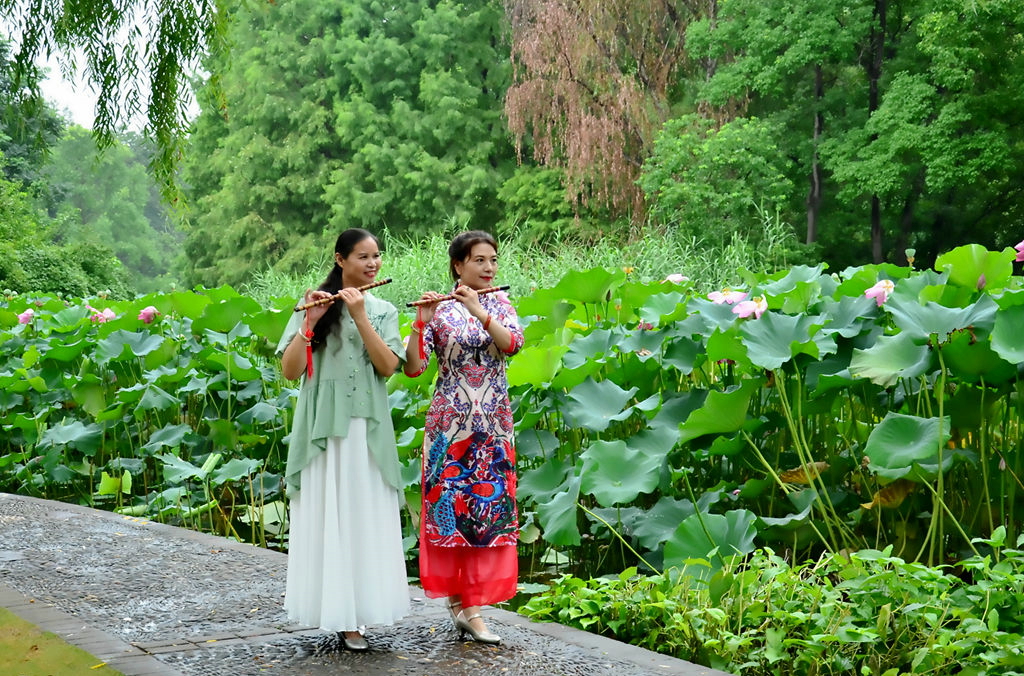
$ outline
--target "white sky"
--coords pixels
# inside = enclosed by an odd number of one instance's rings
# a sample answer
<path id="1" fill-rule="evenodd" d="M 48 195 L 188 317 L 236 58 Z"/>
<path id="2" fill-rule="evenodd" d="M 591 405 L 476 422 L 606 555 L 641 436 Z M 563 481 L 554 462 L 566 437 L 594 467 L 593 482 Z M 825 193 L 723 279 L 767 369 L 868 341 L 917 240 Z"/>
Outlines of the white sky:
<path id="1" fill-rule="evenodd" d="M 75 81 L 68 81 L 63 78 L 60 68 L 54 60 L 43 62 L 44 67 L 48 68 L 48 76 L 40 85 L 41 90 L 47 100 L 63 115 L 72 123 L 88 129 L 92 128 L 95 115 L 95 108 L 97 96 L 86 83 L 84 76 L 80 71 Z M 132 128 L 137 131 L 141 129 L 132 124 Z"/>

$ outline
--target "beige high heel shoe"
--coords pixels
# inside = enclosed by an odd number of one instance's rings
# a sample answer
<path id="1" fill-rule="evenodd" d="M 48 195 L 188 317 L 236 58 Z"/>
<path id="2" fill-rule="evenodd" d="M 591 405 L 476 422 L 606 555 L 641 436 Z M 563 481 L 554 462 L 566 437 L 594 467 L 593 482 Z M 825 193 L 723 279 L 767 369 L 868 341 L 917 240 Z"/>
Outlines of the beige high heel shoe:
<path id="1" fill-rule="evenodd" d="M 461 600 L 454 600 L 458 597 L 448 597 L 447 602 L 447 607 L 453 623 L 457 629 L 459 628 L 457 616 L 461 612 L 462 608 Z"/>
<path id="2" fill-rule="evenodd" d="M 501 641 L 501 637 L 489 631 L 486 627 L 478 631 L 472 626 L 471 621 L 478 618 L 483 621 L 482 615 L 478 612 L 473 613 L 470 617 L 466 618 L 461 610 L 455 618 L 456 627 L 460 630 L 460 639 L 464 637 L 468 632 L 474 641 L 486 644 L 499 644 Z"/>

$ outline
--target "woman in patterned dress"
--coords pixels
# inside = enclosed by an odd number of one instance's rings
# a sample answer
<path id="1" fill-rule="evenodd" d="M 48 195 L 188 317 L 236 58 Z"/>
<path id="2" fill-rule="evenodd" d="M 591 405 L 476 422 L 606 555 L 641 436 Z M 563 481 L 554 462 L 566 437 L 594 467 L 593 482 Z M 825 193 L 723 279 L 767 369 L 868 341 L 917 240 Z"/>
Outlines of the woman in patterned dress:
<path id="1" fill-rule="evenodd" d="M 488 630 L 479 608 L 512 598 L 516 592 L 518 573 L 517 547 L 518 527 L 513 423 L 504 363 L 523 346 L 523 333 L 514 310 L 505 293 L 477 294 L 478 290 L 492 286 L 498 268 L 497 243 L 489 233 L 471 230 L 455 237 L 449 246 L 450 272 L 455 281 L 454 300 L 437 302 L 441 294 L 427 291 L 421 298 L 432 302 L 421 306 L 406 351 L 405 374 L 415 377 L 425 372 L 431 352 L 438 359 L 438 375 L 434 395 L 427 413 L 422 463 L 423 501 L 420 538 L 420 579 L 426 595 L 435 598 L 447 597 L 452 619 L 460 633 L 483 643 L 499 643 L 501 638 Z"/>
<path id="2" fill-rule="evenodd" d="M 369 645 L 359 630 L 363 625 L 391 624 L 409 612 L 409 598 L 399 509 L 403 487 L 385 379 L 398 369 L 403 355 L 395 306 L 357 288 L 375 281 L 382 262 L 377 239 L 365 229 L 348 229 L 336 239 L 334 267 L 319 289 L 305 294 L 306 303 L 340 294 L 340 299 L 292 315 L 278 346 L 284 378 L 301 380 L 290 439 L 285 479 L 290 500 L 290 542 L 284 605 L 290 620 L 340 633 L 343 645 L 352 650 L 367 650 Z"/>

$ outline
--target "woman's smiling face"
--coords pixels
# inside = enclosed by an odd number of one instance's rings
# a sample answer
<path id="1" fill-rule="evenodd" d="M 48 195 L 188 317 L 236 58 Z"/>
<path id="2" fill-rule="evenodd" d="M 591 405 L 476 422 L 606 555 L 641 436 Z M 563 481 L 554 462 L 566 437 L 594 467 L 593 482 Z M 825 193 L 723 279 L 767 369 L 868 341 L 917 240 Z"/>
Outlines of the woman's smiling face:
<path id="1" fill-rule="evenodd" d="M 360 287 L 374 282 L 382 264 L 382 259 L 378 244 L 373 237 L 366 237 L 355 245 L 347 257 L 343 258 L 337 252 L 334 257 L 343 270 L 343 282 L 346 287 L 351 286 Z"/>
<path id="2" fill-rule="evenodd" d="M 455 270 L 462 284 L 477 290 L 492 286 L 498 269 L 498 259 L 497 252 L 491 244 L 484 242 L 479 242 L 472 247 L 468 256 L 462 261 L 454 262 Z"/>

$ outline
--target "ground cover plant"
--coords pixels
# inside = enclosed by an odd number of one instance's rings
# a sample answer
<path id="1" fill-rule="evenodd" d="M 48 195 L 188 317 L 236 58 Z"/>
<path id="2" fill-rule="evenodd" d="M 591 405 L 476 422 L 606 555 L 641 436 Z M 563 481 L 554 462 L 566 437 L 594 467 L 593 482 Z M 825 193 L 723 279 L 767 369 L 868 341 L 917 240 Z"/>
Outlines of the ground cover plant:
<path id="1" fill-rule="evenodd" d="M 100 676 L 118 676 L 120 673 L 86 652 L 68 644 L 52 633 L 44 632 L 5 609 L 0 608 L 0 673 L 22 676 L 51 676 L 55 674 L 96 674 Z"/>
<path id="2" fill-rule="evenodd" d="M 793 266 L 777 272 L 740 271 L 729 287 L 710 290 L 680 274 L 641 275 L 630 264 L 574 270 L 543 287 L 518 286 L 512 296 L 525 325 L 527 344 L 508 370 L 516 412 L 523 576 L 532 580 L 566 571 L 590 579 L 636 567 L 644 574 L 675 570 L 705 583 L 765 545 L 792 567 L 862 551 L 884 551 L 885 558 L 934 567 L 985 556 L 984 541 L 1002 528 L 1009 543 L 1021 535 L 1021 349 L 1016 338 L 1024 328 L 1024 279 L 1014 274 L 1015 250 L 990 251 L 972 244 L 941 255 L 933 270 L 883 264 L 829 272 L 821 266 Z M 282 382 L 272 353 L 295 297 L 254 299 L 227 287 L 119 300 L 10 295 L 0 308 L 0 489 L 91 504 L 281 548 L 287 547 L 286 498 L 280 484 L 295 384 Z M 408 555 L 415 562 L 419 451 L 430 384 L 396 375 L 388 386 L 405 474 Z"/>

